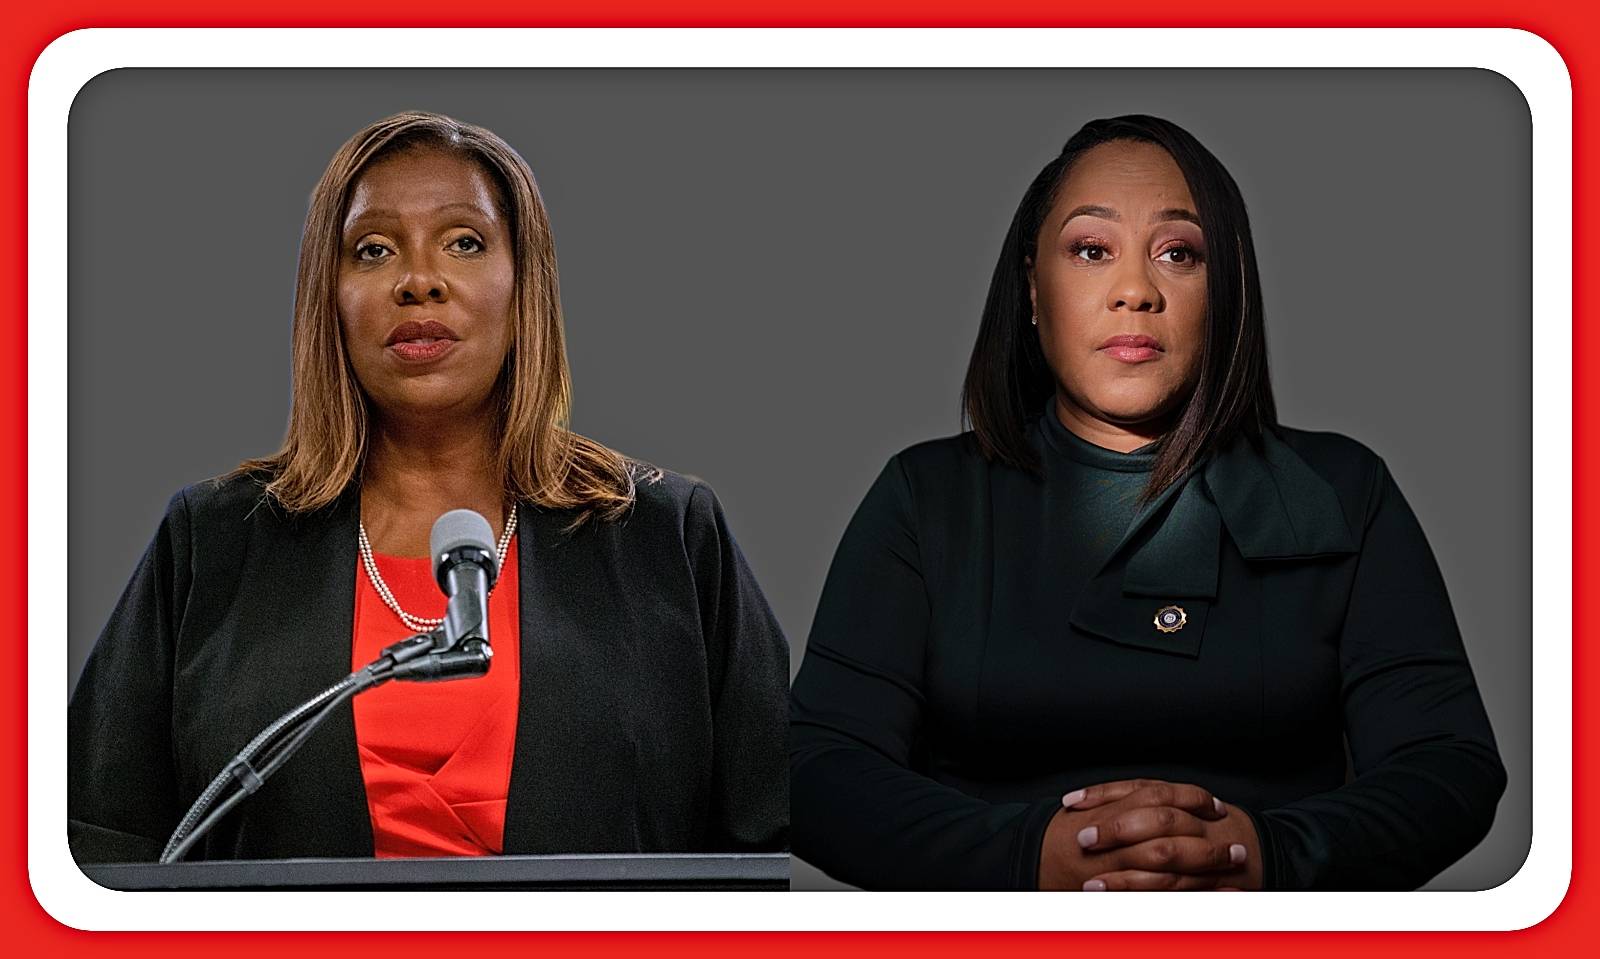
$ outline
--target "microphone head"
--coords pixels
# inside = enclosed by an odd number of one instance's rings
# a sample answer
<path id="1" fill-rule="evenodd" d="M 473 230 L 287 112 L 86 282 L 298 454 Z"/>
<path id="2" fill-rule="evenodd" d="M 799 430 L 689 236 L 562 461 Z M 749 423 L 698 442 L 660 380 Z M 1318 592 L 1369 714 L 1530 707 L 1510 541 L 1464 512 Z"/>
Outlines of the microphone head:
<path id="1" fill-rule="evenodd" d="M 433 525 L 430 536 L 430 553 L 433 559 L 435 578 L 443 584 L 448 568 L 463 559 L 469 559 L 484 567 L 489 585 L 493 584 L 498 575 L 496 545 L 492 528 L 482 515 L 470 509 L 456 509 L 444 513 Z M 481 554 L 463 557 L 460 552 L 467 548 Z"/>

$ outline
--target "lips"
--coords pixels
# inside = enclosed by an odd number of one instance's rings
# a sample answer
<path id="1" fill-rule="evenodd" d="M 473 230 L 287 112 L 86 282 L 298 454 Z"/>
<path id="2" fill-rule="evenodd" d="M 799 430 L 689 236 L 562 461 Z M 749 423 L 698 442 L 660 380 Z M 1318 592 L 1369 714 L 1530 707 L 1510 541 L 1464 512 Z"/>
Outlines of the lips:
<path id="1" fill-rule="evenodd" d="M 458 338 L 454 331 L 438 321 L 411 321 L 399 325 L 391 331 L 386 341 L 386 346 L 391 355 L 406 363 L 430 363 L 444 356 L 454 345 Z"/>
<path id="2" fill-rule="evenodd" d="M 1111 337 L 1100 345 L 1097 349 L 1110 357 L 1124 363 L 1139 363 L 1156 359 L 1162 354 L 1163 350 L 1159 342 L 1152 337 L 1144 335 L 1123 334 Z"/>
<path id="3" fill-rule="evenodd" d="M 430 362 L 442 356 L 453 347 L 456 341 L 445 339 L 434 339 L 432 340 L 407 340 L 398 342 L 388 348 L 392 354 L 407 362 Z"/>
<path id="4" fill-rule="evenodd" d="M 437 340 L 453 341 L 460 339 L 455 332 L 440 322 L 434 321 L 419 322 L 411 321 L 399 325 L 392 330 L 385 341 L 385 345 L 391 347 L 403 343 L 410 343 L 418 345 L 430 345 Z"/>
<path id="5" fill-rule="evenodd" d="M 1099 349 L 1114 347 L 1149 348 L 1158 351 L 1162 350 L 1161 344 L 1155 338 L 1145 335 L 1122 334 L 1112 337 L 1100 344 Z"/>

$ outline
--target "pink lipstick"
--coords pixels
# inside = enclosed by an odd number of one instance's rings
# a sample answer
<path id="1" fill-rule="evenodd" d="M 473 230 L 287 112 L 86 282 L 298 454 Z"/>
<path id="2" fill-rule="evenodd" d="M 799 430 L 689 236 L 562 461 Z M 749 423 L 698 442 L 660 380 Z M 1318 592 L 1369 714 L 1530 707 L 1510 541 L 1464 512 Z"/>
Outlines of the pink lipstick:
<path id="1" fill-rule="evenodd" d="M 1145 335 L 1123 334 L 1108 338 L 1097 349 L 1114 359 L 1127 363 L 1139 363 L 1159 358 L 1163 351 L 1159 342 L 1152 337 Z"/>

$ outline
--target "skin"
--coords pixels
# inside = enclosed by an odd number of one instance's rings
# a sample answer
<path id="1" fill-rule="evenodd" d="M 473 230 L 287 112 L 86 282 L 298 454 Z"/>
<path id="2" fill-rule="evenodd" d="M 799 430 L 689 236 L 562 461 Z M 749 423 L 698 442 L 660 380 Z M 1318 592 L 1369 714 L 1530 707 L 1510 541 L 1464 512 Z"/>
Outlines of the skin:
<path id="1" fill-rule="evenodd" d="M 473 508 L 498 531 L 507 519 L 501 479 L 493 464 L 493 387 L 513 340 L 515 269 L 509 225 L 498 209 L 499 194 L 492 180 L 476 163 L 451 153 L 430 149 L 389 158 L 366 169 L 354 185 L 342 231 L 337 295 L 340 326 L 347 352 L 371 411 L 368 452 L 362 478 L 361 515 L 375 552 L 407 557 L 428 556 L 428 538 L 434 520 L 448 509 Z M 457 341 L 446 355 L 426 365 L 406 363 L 386 344 L 392 330 L 408 321 L 439 321 L 454 332 Z"/>
<path id="2" fill-rule="evenodd" d="M 1193 388 L 1205 332 L 1206 280 L 1203 234 L 1181 169 L 1163 149 L 1149 143 L 1113 142 L 1091 148 L 1073 164 L 1037 236 L 1036 257 L 1026 263 L 1041 350 L 1057 378 L 1056 411 L 1064 427 L 1091 443 L 1126 453 L 1163 435 Z M 1110 337 L 1124 334 L 1149 335 L 1161 344 L 1156 359 L 1138 363 L 1122 363 L 1100 347 Z"/>
<path id="3" fill-rule="evenodd" d="M 1164 890 L 1172 891 L 1260 889 L 1263 880 L 1259 840 L 1248 815 L 1242 809 L 1219 800 L 1200 786 L 1148 779 L 1101 783 L 1067 797 L 1047 828 L 1042 849 L 1038 884 L 1041 889 L 1107 891 Z"/>
<path id="4" fill-rule="evenodd" d="M 1040 346 L 1057 380 L 1055 411 L 1063 426 L 1090 443 L 1127 453 L 1163 436 L 1193 390 L 1207 321 L 1205 245 L 1194 203 L 1180 167 L 1160 146 L 1138 142 L 1111 142 L 1087 150 L 1071 167 L 1037 236 L 1036 257 L 1026 263 Z M 1039 886 L 1046 889 L 1259 889 L 1263 880 L 1259 839 L 1247 814 L 1197 786 L 1152 779 L 1099 784 L 1067 797 L 1048 827 L 1041 854 Z M 1156 358 L 1140 363 L 1122 363 L 1102 348 L 1107 338 L 1126 334 L 1152 336 L 1161 346 Z"/>

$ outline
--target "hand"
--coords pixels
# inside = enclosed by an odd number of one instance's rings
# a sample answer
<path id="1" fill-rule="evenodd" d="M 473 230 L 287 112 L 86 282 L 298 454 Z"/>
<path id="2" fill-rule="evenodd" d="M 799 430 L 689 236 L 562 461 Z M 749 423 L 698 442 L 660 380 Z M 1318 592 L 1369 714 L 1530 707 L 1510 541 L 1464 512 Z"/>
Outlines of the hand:
<path id="1" fill-rule="evenodd" d="M 1200 787 L 1157 780 L 1125 780 L 1092 786 L 1063 797 L 1064 808 L 1075 811 L 1100 811 L 1102 819 L 1079 831 L 1085 852 L 1090 854 L 1150 844 L 1158 836 L 1192 836 L 1229 849 L 1231 867 L 1221 872 L 1206 871 L 1198 875 L 1177 865 L 1158 869 L 1138 868 L 1111 868 L 1090 877 L 1085 888 L 1110 890 L 1225 889 L 1261 889 L 1263 868 L 1259 839 L 1249 815 L 1238 807 L 1217 800 Z M 1196 815 L 1196 805 L 1202 805 L 1208 797 L 1219 815 Z M 1125 812 L 1119 808 L 1132 799 L 1137 807 Z"/>
<path id="2" fill-rule="evenodd" d="M 1199 786 L 1150 780 L 1101 784 L 1063 797 L 1064 806 L 1048 825 L 1041 855 L 1039 886 L 1045 889 L 1149 888 L 1156 889 L 1209 889 L 1234 886 L 1242 879 L 1240 855 L 1248 856 L 1248 847 L 1232 838 L 1233 832 L 1215 828 L 1217 823 L 1229 817 L 1229 808 Z M 1247 816 L 1237 811 L 1232 818 L 1243 819 L 1253 838 Z"/>

